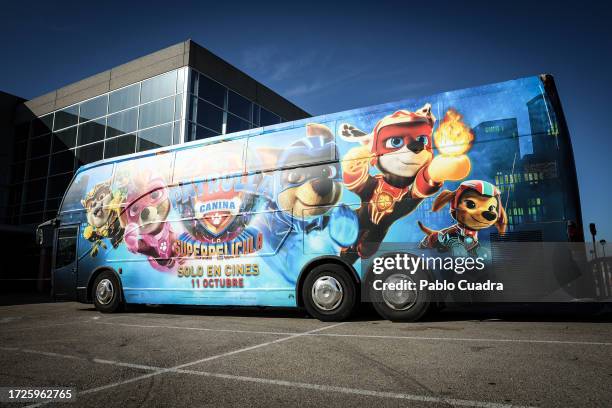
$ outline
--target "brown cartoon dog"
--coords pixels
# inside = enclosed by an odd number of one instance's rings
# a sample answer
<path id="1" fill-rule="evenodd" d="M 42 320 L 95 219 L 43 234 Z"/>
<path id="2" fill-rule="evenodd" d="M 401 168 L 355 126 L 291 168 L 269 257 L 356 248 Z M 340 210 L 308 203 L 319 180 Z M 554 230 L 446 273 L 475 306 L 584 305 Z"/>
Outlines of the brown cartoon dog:
<path id="1" fill-rule="evenodd" d="M 120 222 L 119 215 L 119 204 L 121 197 L 112 195 L 110 181 L 96 184 L 84 199 L 80 201 L 86 212 L 87 226 L 84 228 L 83 233 L 84 238 L 94 243 L 91 252 L 91 256 L 96 256 L 99 250 L 98 246 L 106 249 L 106 245 L 101 241 L 108 238 L 115 249 L 121 242 L 123 238 L 123 228 Z"/>
<path id="2" fill-rule="evenodd" d="M 502 204 L 499 190 L 493 184 L 479 180 L 464 181 L 455 191 L 444 190 L 435 199 L 432 207 L 432 211 L 438 211 L 450 202 L 450 214 L 458 223 L 438 231 L 427 228 L 419 221 L 418 225 L 427 236 L 420 243 L 420 248 L 436 248 L 442 251 L 464 252 L 464 250 L 471 256 L 478 256 L 479 243 L 478 238 L 478 231 L 495 225 L 500 233 L 504 233 L 506 229 L 507 217 Z"/>

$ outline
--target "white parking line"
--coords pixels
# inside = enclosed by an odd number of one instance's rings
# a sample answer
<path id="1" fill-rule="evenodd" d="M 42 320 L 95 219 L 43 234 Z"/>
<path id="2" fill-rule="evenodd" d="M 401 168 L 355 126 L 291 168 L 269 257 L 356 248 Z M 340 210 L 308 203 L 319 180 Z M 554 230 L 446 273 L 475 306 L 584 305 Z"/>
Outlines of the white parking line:
<path id="1" fill-rule="evenodd" d="M 15 327 L 2 327 L 2 333 L 13 332 L 18 331 L 29 330 L 33 330 L 53 327 L 69 325 L 87 323 L 91 323 L 92 321 L 101 322 L 99 323 L 106 322 L 119 318 L 126 317 L 119 314 L 119 316 L 105 317 L 95 316 L 90 319 L 80 320 L 66 321 L 68 322 L 53 323 L 35 326 Z"/>
<path id="2" fill-rule="evenodd" d="M 429 341 L 445 341 L 468 342 L 528 343 L 533 344 L 552 344 L 575 345 L 608 346 L 612 346 L 612 342 L 604 342 L 569 340 L 520 339 L 475 338 L 463 337 L 435 337 L 413 336 L 376 335 L 356 334 L 324 333 L 307 332 L 303 333 L 282 332 L 223 329 L 162 325 L 148 325 L 124 323 L 98 322 L 100 324 L 114 325 L 127 327 L 146 328 L 155 328 L 188 330 L 199 331 L 222 332 L 253 334 L 279 335 L 284 336 L 300 334 L 302 336 L 325 337 L 338 337 L 361 338 L 404 340 Z"/>
<path id="3" fill-rule="evenodd" d="M 182 364 L 174 367 L 161 369 L 151 373 L 124 380 L 79 392 L 79 394 L 89 394 L 127 384 L 145 379 L 165 373 L 206 362 L 228 356 L 249 351 L 270 345 L 293 339 L 310 333 L 314 333 L 323 330 L 329 329 L 343 324 L 345 323 L 338 323 L 305 332 L 293 334 L 289 336 L 274 340 L 216 355 L 211 356 L 191 362 Z M 52 401 L 49 401 L 27 406 L 31 408 L 43 406 Z"/>
<path id="4" fill-rule="evenodd" d="M 379 391 L 363 389 L 307 383 L 279 380 L 225 374 L 217 373 L 203 372 L 192 370 L 173 370 L 173 372 L 225 379 L 273 385 L 299 388 L 313 390 L 367 396 L 373 397 L 399 399 L 419 402 L 442 403 L 454 406 L 481 407 L 482 408 L 508 408 L 512 407 L 516 408 L 525 406 L 470 400 L 439 397 L 431 396 Z"/>
<path id="5" fill-rule="evenodd" d="M 86 321 L 72 321 L 70 322 L 64 322 L 60 323 L 50 324 L 35 326 L 15 327 L 5 328 L 3 326 L 2 331 L 3 333 L 19 331 L 30 330 L 40 329 L 45 328 L 61 326 L 88 322 Z"/>
<path id="6" fill-rule="evenodd" d="M 286 332 L 264 331 L 245 330 L 231 329 L 215 329 L 211 328 L 189 327 L 180 326 L 160 325 L 148 325 L 138 324 L 122 323 L 100 322 L 96 322 L 99 324 L 122 326 L 126 327 L 147 328 L 179 329 L 199 331 L 218 332 L 240 333 L 253 334 L 260 334 L 282 336 L 295 335 L 299 334 L 306 335 L 299 332 Z"/>
<path id="7" fill-rule="evenodd" d="M 165 373 L 171 373 L 192 375 L 238 381 L 319 391 L 382 398 L 398 399 L 417 402 L 444 404 L 455 406 L 487 408 L 518 408 L 523 406 L 483 401 L 451 398 L 382 391 L 336 386 L 299 382 L 217 373 L 192 370 L 181 368 L 165 368 L 100 359 L 89 360 L 81 357 L 55 353 L 9 347 L 0 347 L 0 350 L 17 351 L 61 358 L 92 361 L 94 363 L 152 371 L 153 372 L 125 380 L 78 392 L 79 395 L 87 395 L 118 386 L 127 384 L 145 379 Z M 44 406 L 49 402 L 43 402 L 27 406 L 31 408 Z M 217 356 L 212 356 L 207 359 L 218 358 L 229 353 L 225 353 Z M 254 347 L 237 350 L 233 353 L 249 350 Z M 194 362 L 181 365 L 184 367 L 198 363 Z M 263 344 L 271 344 L 271 341 Z M 316 329 L 323 330 L 327 328 Z"/>

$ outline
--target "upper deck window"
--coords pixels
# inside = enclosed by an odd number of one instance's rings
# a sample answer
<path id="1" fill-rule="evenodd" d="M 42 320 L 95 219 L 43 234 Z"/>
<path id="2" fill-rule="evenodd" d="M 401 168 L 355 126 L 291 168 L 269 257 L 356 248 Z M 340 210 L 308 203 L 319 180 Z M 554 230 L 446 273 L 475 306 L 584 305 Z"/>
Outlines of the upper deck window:
<path id="1" fill-rule="evenodd" d="M 323 162 L 337 160 L 334 130 L 334 122 L 325 124 L 316 124 L 290 129 L 286 129 L 250 137 L 248 141 L 247 161 L 248 165 L 247 171 L 266 171 L 289 167 L 312 165 Z"/>
<path id="2" fill-rule="evenodd" d="M 99 187 L 106 183 L 110 186 L 113 168 L 113 164 L 108 164 L 102 166 L 91 168 L 76 175 L 67 191 L 62 204 L 61 212 L 67 212 L 71 211 L 84 210 L 82 202 L 91 191 L 92 195 L 97 185 Z"/>

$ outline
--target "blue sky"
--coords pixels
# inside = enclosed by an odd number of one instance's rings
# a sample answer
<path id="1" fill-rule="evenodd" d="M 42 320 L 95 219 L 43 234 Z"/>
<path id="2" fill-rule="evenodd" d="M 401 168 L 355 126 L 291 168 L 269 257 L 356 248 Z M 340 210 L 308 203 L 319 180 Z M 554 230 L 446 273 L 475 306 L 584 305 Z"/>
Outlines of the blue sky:
<path id="1" fill-rule="evenodd" d="M 612 195 L 609 178 L 612 173 L 612 138 L 609 101 L 611 93 L 612 49 L 611 8 L 603 3 L 509 2 L 505 5 L 479 1 L 397 2 L 231 2 L 106 2 L 95 4 L 81 1 L 58 4 L 26 2 L 14 2 L 4 5 L 0 39 L 3 57 L 0 66 L 0 90 L 28 98 L 36 96 L 180 41 L 191 38 L 278 92 L 313 114 L 321 114 L 528 76 L 545 72 L 554 74 L 571 133 L 576 159 L 585 224 L 596 221 L 601 237 L 612 241 L 612 217 L 608 214 Z"/>

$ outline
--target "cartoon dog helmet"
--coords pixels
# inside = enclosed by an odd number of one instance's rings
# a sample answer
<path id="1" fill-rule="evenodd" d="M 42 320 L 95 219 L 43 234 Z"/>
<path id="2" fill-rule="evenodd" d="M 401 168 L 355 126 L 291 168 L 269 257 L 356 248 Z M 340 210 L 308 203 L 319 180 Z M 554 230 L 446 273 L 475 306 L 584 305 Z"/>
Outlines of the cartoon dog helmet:
<path id="1" fill-rule="evenodd" d="M 428 103 L 419 109 L 413 112 L 405 110 L 399 110 L 385 117 L 377 122 L 372 132 L 372 138 L 370 146 L 371 152 L 375 154 L 381 150 L 382 142 L 379 137 L 380 132 L 384 127 L 420 123 L 427 124 L 430 128 L 429 136 L 431 136 L 436 119 L 431 110 L 431 104 Z M 432 143 L 428 143 L 425 148 L 430 151 L 432 150 Z M 374 156 L 371 164 L 374 165 L 377 163 L 377 157 Z"/>
<path id="2" fill-rule="evenodd" d="M 278 160 L 279 167 L 287 166 L 292 167 L 297 166 L 305 161 L 312 163 L 328 161 L 338 157 L 337 147 L 333 133 L 326 125 L 315 123 L 310 123 L 306 125 L 306 136 L 299 139 L 283 150 Z M 287 188 L 303 184 L 310 179 L 306 176 L 303 181 L 297 183 L 293 183 L 281 180 L 281 174 L 284 172 L 276 172 L 275 180 L 274 193 L 275 197 Z M 308 175 L 310 166 L 300 166 L 298 170 Z M 341 181 L 341 173 L 339 167 L 335 172 L 334 180 Z M 333 167 L 338 167 L 338 164 L 332 164 Z"/>
<path id="3" fill-rule="evenodd" d="M 498 219 L 496 223 L 496 226 L 499 232 L 503 234 L 506 229 L 507 217 L 502 203 L 500 190 L 494 184 L 481 180 L 469 180 L 462 182 L 454 193 L 454 196 L 450 203 L 450 212 L 453 218 L 455 218 L 456 209 L 459 203 L 459 200 L 463 193 L 468 190 L 473 190 L 483 196 L 496 197 L 498 204 Z"/>
<path id="4" fill-rule="evenodd" d="M 294 163 L 296 157 L 315 157 L 320 156 L 322 161 L 331 159 L 337 157 L 337 150 L 332 131 L 326 125 L 315 123 L 310 123 L 306 125 L 306 137 L 301 138 L 284 149 L 278 160 L 278 165 L 282 166 L 287 165 L 294 165 L 300 163 Z"/>
<path id="5" fill-rule="evenodd" d="M 501 194 L 498 188 L 492 184 L 486 181 L 478 180 L 468 180 L 461 183 L 455 192 L 454 198 L 451 202 L 451 211 L 456 210 L 461 196 L 466 190 L 473 190 L 477 192 L 481 195 L 492 197 L 497 197 L 498 201 L 501 207 Z"/>

